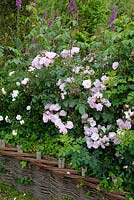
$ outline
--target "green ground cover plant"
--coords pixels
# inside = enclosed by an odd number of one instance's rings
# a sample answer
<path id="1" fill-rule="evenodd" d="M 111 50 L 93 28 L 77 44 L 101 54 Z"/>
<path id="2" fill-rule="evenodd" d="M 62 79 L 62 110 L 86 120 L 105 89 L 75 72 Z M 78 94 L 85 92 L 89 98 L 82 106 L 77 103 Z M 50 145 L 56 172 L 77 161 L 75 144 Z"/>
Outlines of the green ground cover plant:
<path id="1" fill-rule="evenodd" d="M 72 0 L 64 4 L 61 1 L 62 12 L 55 0 L 52 6 L 48 5 L 48 11 L 44 8 L 40 1 L 34 1 L 26 6 L 16 1 L 17 22 L 15 40 L 12 45 L 0 45 L 0 60 L 1 64 L 0 73 L 0 139 L 5 139 L 6 142 L 14 145 L 21 144 L 24 152 L 35 152 L 40 150 L 43 155 L 53 156 L 57 158 L 61 157 L 65 157 L 70 166 L 80 171 L 80 167 L 87 167 L 87 171 L 86 176 L 99 178 L 101 182 L 100 186 L 107 190 L 122 192 L 126 190 L 133 193 L 134 183 L 133 171 L 134 167 L 133 139 L 134 127 L 134 107 L 133 103 L 134 95 L 134 71 L 133 67 L 134 61 L 134 26 L 133 15 L 127 12 L 127 8 L 119 7 L 119 1 L 115 1 L 115 5 L 111 6 L 111 1 L 105 5 L 105 1 L 98 0 L 96 1 L 88 1 L 83 5 Z M 26 30 L 27 23 L 30 27 Z M 29 13 L 26 17 L 23 13 Z M 102 14 L 102 18 L 98 17 Z"/>
<path id="2" fill-rule="evenodd" d="M 1 182 L 0 183 L 0 199 L 3 200 L 14 200 L 12 199 L 17 200 L 36 200 L 38 199 L 34 198 L 28 194 L 24 193 L 25 192 L 20 192 L 15 188 L 11 185 L 6 185 Z"/>

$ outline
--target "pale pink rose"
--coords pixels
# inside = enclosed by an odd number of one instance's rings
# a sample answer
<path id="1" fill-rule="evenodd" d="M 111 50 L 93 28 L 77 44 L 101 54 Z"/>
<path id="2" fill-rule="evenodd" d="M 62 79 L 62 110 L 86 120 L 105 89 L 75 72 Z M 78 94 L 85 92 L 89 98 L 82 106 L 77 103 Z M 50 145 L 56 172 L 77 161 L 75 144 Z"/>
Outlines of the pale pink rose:
<path id="1" fill-rule="evenodd" d="M 59 94 L 61 95 L 61 99 L 64 100 L 65 98 L 65 97 L 64 93 Z"/>
<path id="2" fill-rule="evenodd" d="M 109 142 L 109 140 L 108 136 L 104 135 L 102 139 L 100 140 L 104 143 Z"/>
<path id="3" fill-rule="evenodd" d="M 83 69 L 83 67 L 75 67 L 72 71 L 77 74 L 78 74 L 81 69 Z"/>
<path id="4" fill-rule="evenodd" d="M 88 97 L 87 101 L 88 103 L 93 102 L 94 104 L 96 100 L 93 95 L 92 97 Z"/>
<path id="5" fill-rule="evenodd" d="M 65 116 L 67 115 L 67 112 L 63 110 L 62 109 L 59 113 L 59 115 L 64 117 Z"/>
<path id="6" fill-rule="evenodd" d="M 71 51 L 69 50 L 63 50 L 60 54 L 62 58 L 72 57 L 71 56 Z"/>
<path id="7" fill-rule="evenodd" d="M 96 121 L 92 118 L 88 118 L 88 120 L 87 120 L 89 123 L 91 127 L 97 126 L 96 125 Z"/>
<path id="8" fill-rule="evenodd" d="M 52 63 L 53 63 L 53 60 L 50 59 L 46 57 L 42 57 L 39 62 L 40 65 L 43 65 L 47 67 Z"/>
<path id="9" fill-rule="evenodd" d="M 48 122 L 48 114 L 47 116 L 44 112 L 43 115 L 43 122 L 46 123 Z"/>
<path id="10" fill-rule="evenodd" d="M 29 81 L 29 78 L 24 78 L 21 82 L 22 85 L 26 85 Z"/>
<path id="11" fill-rule="evenodd" d="M 108 79 L 110 78 L 105 75 L 101 77 L 101 79 L 103 82 L 107 80 L 110 80 Z"/>
<path id="12" fill-rule="evenodd" d="M 88 118 L 88 114 L 86 113 L 84 113 L 81 117 L 81 119 L 87 119 Z"/>
<path id="13" fill-rule="evenodd" d="M 88 148 L 91 149 L 93 145 L 93 141 L 90 139 L 92 138 L 90 138 L 86 136 L 85 135 L 86 143 Z"/>
<path id="14" fill-rule="evenodd" d="M 49 106 L 49 110 L 52 111 L 59 111 L 61 108 L 62 107 L 58 104 L 52 104 Z"/>
<path id="15" fill-rule="evenodd" d="M 65 126 L 64 125 L 59 127 L 59 132 L 65 134 L 68 132 Z"/>
<path id="16" fill-rule="evenodd" d="M 68 83 L 72 83 L 75 79 L 72 77 L 70 77 L 64 80 L 64 81 Z"/>
<path id="17" fill-rule="evenodd" d="M 79 53 L 80 49 L 79 47 L 72 47 L 71 52 L 72 55 L 75 54 Z"/>
<path id="18" fill-rule="evenodd" d="M 39 62 L 41 58 L 39 55 L 37 55 L 32 62 L 32 67 L 34 67 L 38 69 L 40 69 L 44 66 L 40 64 L 39 63 Z"/>
<path id="19" fill-rule="evenodd" d="M 116 139 L 114 139 L 113 142 L 116 146 L 117 145 L 121 143 L 121 141 Z"/>
<path id="20" fill-rule="evenodd" d="M 60 78 L 56 84 L 58 86 L 59 86 L 63 83 L 62 82 Z"/>
<path id="21" fill-rule="evenodd" d="M 108 137 L 110 139 L 114 139 L 116 135 L 116 133 L 114 132 L 109 132 Z"/>
<path id="22" fill-rule="evenodd" d="M 99 103 L 95 105 L 96 110 L 98 111 L 102 111 L 103 107 L 104 106 L 100 103 Z"/>
<path id="23" fill-rule="evenodd" d="M 45 52 L 45 56 L 50 59 L 54 59 L 55 58 L 57 54 L 54 52 Z"/>
<path id="24" fill-rule="evenodd" d="M 91 89 L 92 93 L 96 93 L 100 91 L 99 88 L 95 87 L 92 87 Z"/>
<path id="25" fill-rule="evenodd" d="M 93 96 L 93 97 L 98 99 L 103 97 L 103 94 L 99 92 L 96 92 Z"/>
<path id="26" fill-rule="evenodd" d="M 93 133 L 98 134 L 98 129 L 95 127 L 90 127 L 89 129 L 90 135 L 95 134 Z"/>
<path id="27" fill-rule="evenodd" d="M 82 84 L 85 89 L 87 89 L 91 88 L 91 81 L 89 80 L 84 80 Z"/>
<path id="28" fill-rule="evenodd" d="M 96 79 L 94 83 L 93 83 L 96 88 L 99 88 L 101 84 L 100 80 L 98 79 Z"/>
<path id="29" fill-rule="evenodd" d="M 95 103 L 95 99 L 91 97 L 88 98 L 88 103 L 91 108 L 95 108 L 96 104 Z"/>
<path id="30" fill-rule="evenodd" d="M 110 143 L 108 142 L 106 143 L 105 144 L 106 147 L 110 145 Z"/>
<path id="31" fill-rule="evenodd" d="M 116 119 L 117 124 L 120 129 L 124 128 L 124 121 L 122 119 L 118 119 L 117 121 Z"/>
<path id="32" fill-rule="evenodd" d="M 106 86 L 102 83 L 100 85 L 100 90 L 103 90 L 101 91 L 106 90 Z"/>
<path id="33" fill-rule="evenodd" d="M 67 128 L 66 127 L 62 122 L 60 118 L 59 119 L 57 115 L 57 119 L 56 117 L 54 121 L 53 121 L 55 125 L 55 126 L 59 128 L 59 132 L 65 134 L 67 133 Z"/>
<path id="34" fill-rule="evenodd" d="M 111 102 L 110 104 L 109 100 L 103 98 L 101 101 L 106 107 L 110 107 L 111 106 Z"/>
<path id="35" fill-rule="evenodd" d="M 99 134 L 95 132 L 91 135 L 91 139 L 95 141 L 97 141 L 99 138 Z"/>
<path id="36" fill-rule="evenodd" d="M 126 120 L 124 125 L 126 129 L 131 129 L 131 125 L 130 121 Z"/>
<path id="37" fill-rule="evenodd" d="M 94 149 L 98 149 L 100 145 L 100 142 L 98 141 L 94 141 L 92 146 Z"/>
<path id="38" fill-rule="evenodd" d="M 100 143 L 101 148 L 104 149 L 105 149 L 105 145 L 102 143 Z"/>
<path id="39" fill-rule="evenodd" d="M 112 65 L 112 68 L 115 70 L 118 68 L 119 64 L 118 62 L 114 62 Z"/>
<path id="40" fill-rule="evenodd" d="M 62 123 L 61 119 L 60 119 L 58 114 L 51 114 L 50 117 L 51 121 L 57 126 L 59 127 L 59 124 L 63 124 Z"/>
<path id="41" fill-rule="evenodd" d="M 66 125 L 65 125 L 67 129 L 72 129 L 73 128 L 73 124 L 72 121 L 67 121 Z"/>
<path id="42" fill-rule="evenodd" d="M 89 127 L 88 126 L 84 126 L 84 134 L 87 136 L 91 136 L 92 133 L 91 132 Z"/>
<path id="43" fill-rule="evenodd" d="M 64 91 L 65 85 L 65 83 L 62 83 L 59 87 L 61 91 Z"/>

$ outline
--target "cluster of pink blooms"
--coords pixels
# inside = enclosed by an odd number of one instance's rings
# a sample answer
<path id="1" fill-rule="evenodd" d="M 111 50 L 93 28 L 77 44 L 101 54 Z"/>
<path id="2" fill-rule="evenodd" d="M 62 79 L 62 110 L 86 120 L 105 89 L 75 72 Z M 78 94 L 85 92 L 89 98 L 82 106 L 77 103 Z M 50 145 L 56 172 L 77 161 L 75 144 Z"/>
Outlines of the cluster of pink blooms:
<path id="1" fill-rule="evenodd" d="M 38 55 L 36 56 L 32 62 L 32 67 L 37 68 L 35 69 L 40 69 L 44 67 L 44 66 L 47 67 L 54 62 L 54 58 L 58 55 L 54 52 L 49 52 L 45 51 L 44 56 Z"/>
<path id="2" fill-rule="evenodd" d="M 103 94 L 100 92 L 106 90 L 105 80 L 108 80 L 108 77 L 104 75 L 104 76 L 101 77 L 101 81 L 98 79 L 94 80 L 96 81 L 94 82 L 93 83 L 94 86 L 90 89 L 91 93 L 91 96 L 88 97 L 88 101 L 87 101 L 89 105 L 92 109 L 96 109 L 98 111 L 102 111 L 103 107 L 103 106 L 110 107 L 111 105 L 111 104 L 108 99 L 103 98 Z M 84 82 L 83 83 L 84 88 L 86 88 L 86 89 L 91 87 L 89 83 L 89 80 Z"/>
<path id="3" fill-rule="evenodd" d="M 72 69 L 74 70 L 72 70 L 75 74 L 79 74 L 80 73 L 82 75 L 88 75 L 86 74 L 91 75 L 95 74 L 95 71 L 94 70 L 89 67 L 91 66 L 86 66 L 85 68 L 81 66 L 78 66 Z"/>
<path id="4" fill-rule="evenodd" d="M 43 56 L 39 55 L 38 55 L 33 59 L 32 63 L 32 67 L 37 68 L 35 69 L 40 69 L 44 67 L 44 66 L 47 67 L 54 62 L 54 59 L 57 55 L 58 57 L 58 54 L 54 52 L 52 52 L 44 51 L 43 54 L 44 54 Z M 60 54 L 61 57 L 64 58 L 71 57 L 75 54 L 79 53 L 80 49 L 79 47 L 73 47 L 69 50 L 63 50 Z"/>
<path id="5" fill-rule="evenodd" d="M 53 123 L 54 123 L 54 125 L 58 128 L 60 133 L 66 134 L 68 131 L 68 129 L 72 129 L 73 127 L 73 122 L 71 121 L 67 121 L 66 123 L 62 122 L 61 118 L 59 117 L 65 117 L 67 115 L 66 111 L 62 110 L 61 111 L 61 106 L 58 104 L 47 104 L 45 107 L 45 112 L 43 114 L 43 121 L 44 123 L 48 123 L 49 121 Z"/>
<path id="6" fill-rule="evenodd" d="M 119 129 L 131 129 L 131 124 L 130 120 L 123 121 L 122 119 L 119 119 L 115 122 L 117 122 L 117 125 Z"/>
<path id="7" fill-rule="evenodd" d="M 63 50 L 60 54 L 62 58 L 72 57 L 73 55 L 79 53 L 80 49 L 79 47 L 72 47 L 72 49 L 68 50 Z"/>
<path id="8" fill-rule="evenodd" d="M 66 84 L 69 83 L 73 83 L 75 79 L 73 77 L 69 77 L 65 79 L 62 81 L 60 78 L 56 84 L 59 88 L 61 92 L 60 95 L 61 95 L 61 99 L 64 99 L 65 97 L 66 94 L 67 96 L 67 91 L 65 89 Z"/>
<path id="9" fill-rule="evenodd" d="M 84 123 L 84 132 L 87 145 L 87 146 L 89 149 L 94 148 L 96 149 L 100 147 L 103 148 L 104 148 L 110 145 L 110 142 L 113 142 L 115 144 L 119 144 L 119 142 L 116 138 L 116 134 L 117 135 L 115 132 L 111 132 L 109 131 L 110 125 L 107 126 L 107 127 L 99 125 L 97 125 L 95 119 L 94 121 L 93 117 L 89 117 L 87 113 L 86 113 L 82 115 L 81 120 L 82 118 L 82 123 Z M 107 135 L 106 133 L 107 131 Z"/>

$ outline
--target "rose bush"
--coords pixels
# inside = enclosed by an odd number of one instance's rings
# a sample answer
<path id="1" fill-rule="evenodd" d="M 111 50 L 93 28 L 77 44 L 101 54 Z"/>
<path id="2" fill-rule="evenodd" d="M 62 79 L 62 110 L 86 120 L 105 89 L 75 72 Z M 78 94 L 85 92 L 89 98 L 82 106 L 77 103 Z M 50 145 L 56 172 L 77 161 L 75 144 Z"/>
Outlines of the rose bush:
<path id="1" fill-rule="evenodd" d="M 133 192 L 133 178 L 130 177 L 133 172 L 133 155 L 131 145 L 128 144 L 129 148 L 127 149 L 123 139 L 133 132 L 134 120 L 134 114 L 133 99 L 134 95 L 133 62 L 133 37 L 134 33 L 133 28 L 134 24 L 132 20 L 126 16 L 122 16 L 114 22 L 115 27 L 114 32 L 109 31 L 110 27 L 108 26 L 106 31 L 102 33 L 104 37 L 95 36 L 90 38 L 90 44 L 85 44 L 72 38 L 71 31 L 68 27 L 62 27 L 61 18 L 56 18 L 51 25 L 45 24 L 41 25 L 42 19 L 38 20 L 38 29 L 35 25 L 30 33 L 24 38 L 24 45 L 33 38 L 36 40 L 29 46 L 27 53 L 24 49 L 17 49 L 9 47 L 10 55 L 0 73 L 0 137 L 10 143 L 23 145 L 24 150 L 33 151 L 40 149 L 45 153 L 56 156 L 63 155 L 71 162 L 73 167 L 79 168 L 85 165 L 88 167 L 87 175 L 103 179 L 102 184 L 104 188 L 111 181 L 112 183 L 108 189 L 122 191 L 126 189 Z M 132 158 L 128 158 L 129 152 Z M 134 142 L 129 139 L 129 143 Z M 123 157 L 123 162 L 119 159 Z M 128 179 L 124 178 L 126 174 Z"/>

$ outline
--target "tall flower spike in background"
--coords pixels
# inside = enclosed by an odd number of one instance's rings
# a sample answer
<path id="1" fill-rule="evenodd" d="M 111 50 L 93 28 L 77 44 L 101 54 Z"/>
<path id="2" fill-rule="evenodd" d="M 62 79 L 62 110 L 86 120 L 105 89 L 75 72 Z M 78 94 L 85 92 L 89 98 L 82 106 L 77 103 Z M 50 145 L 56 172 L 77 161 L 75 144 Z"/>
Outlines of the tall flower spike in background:
<path id="1" fill-rule="evenodd" d="M 51 16 L 49 21 L 48 24 L 48 28 L 53 24 L 54 20 L 54 16 Z"/>
<path id="2" fill-rule="evenodd" d="M 43 14 L 43 22 L 45 22 L 46 18 L 46 9 Z"/>
<path id="3" fill-rule="evenodd" d="M 115 27 L 114 23 L 113 22 L 117 17 L 118 12 L 117 7 L 114 7 L 112 11 L 112 14 L 108 22 L 111 26 L 110 32 L 111 30 L 111 32 L 114 31 Z"/>
<path id="4" fill-rule="evenodd" d="M 68 7 L 68 10 L 71 11 L 74 17 L 74 20 L 78 21 L 78 11 L 75 0 L 70 0 Z"/>
<path id="5" fill-rule="evenodd" d="M 16 0 L 16 5 L 18 9 L 21 9 L 22 0 Z"/>
<path id="6" fill-rule="evenodd" d="M 70 0 L 70 2 L 68 6 L 68 8 L 70 11 L 74 11 L 76 6 L 75 3 L 75 1 L 74 0 Z"/>

